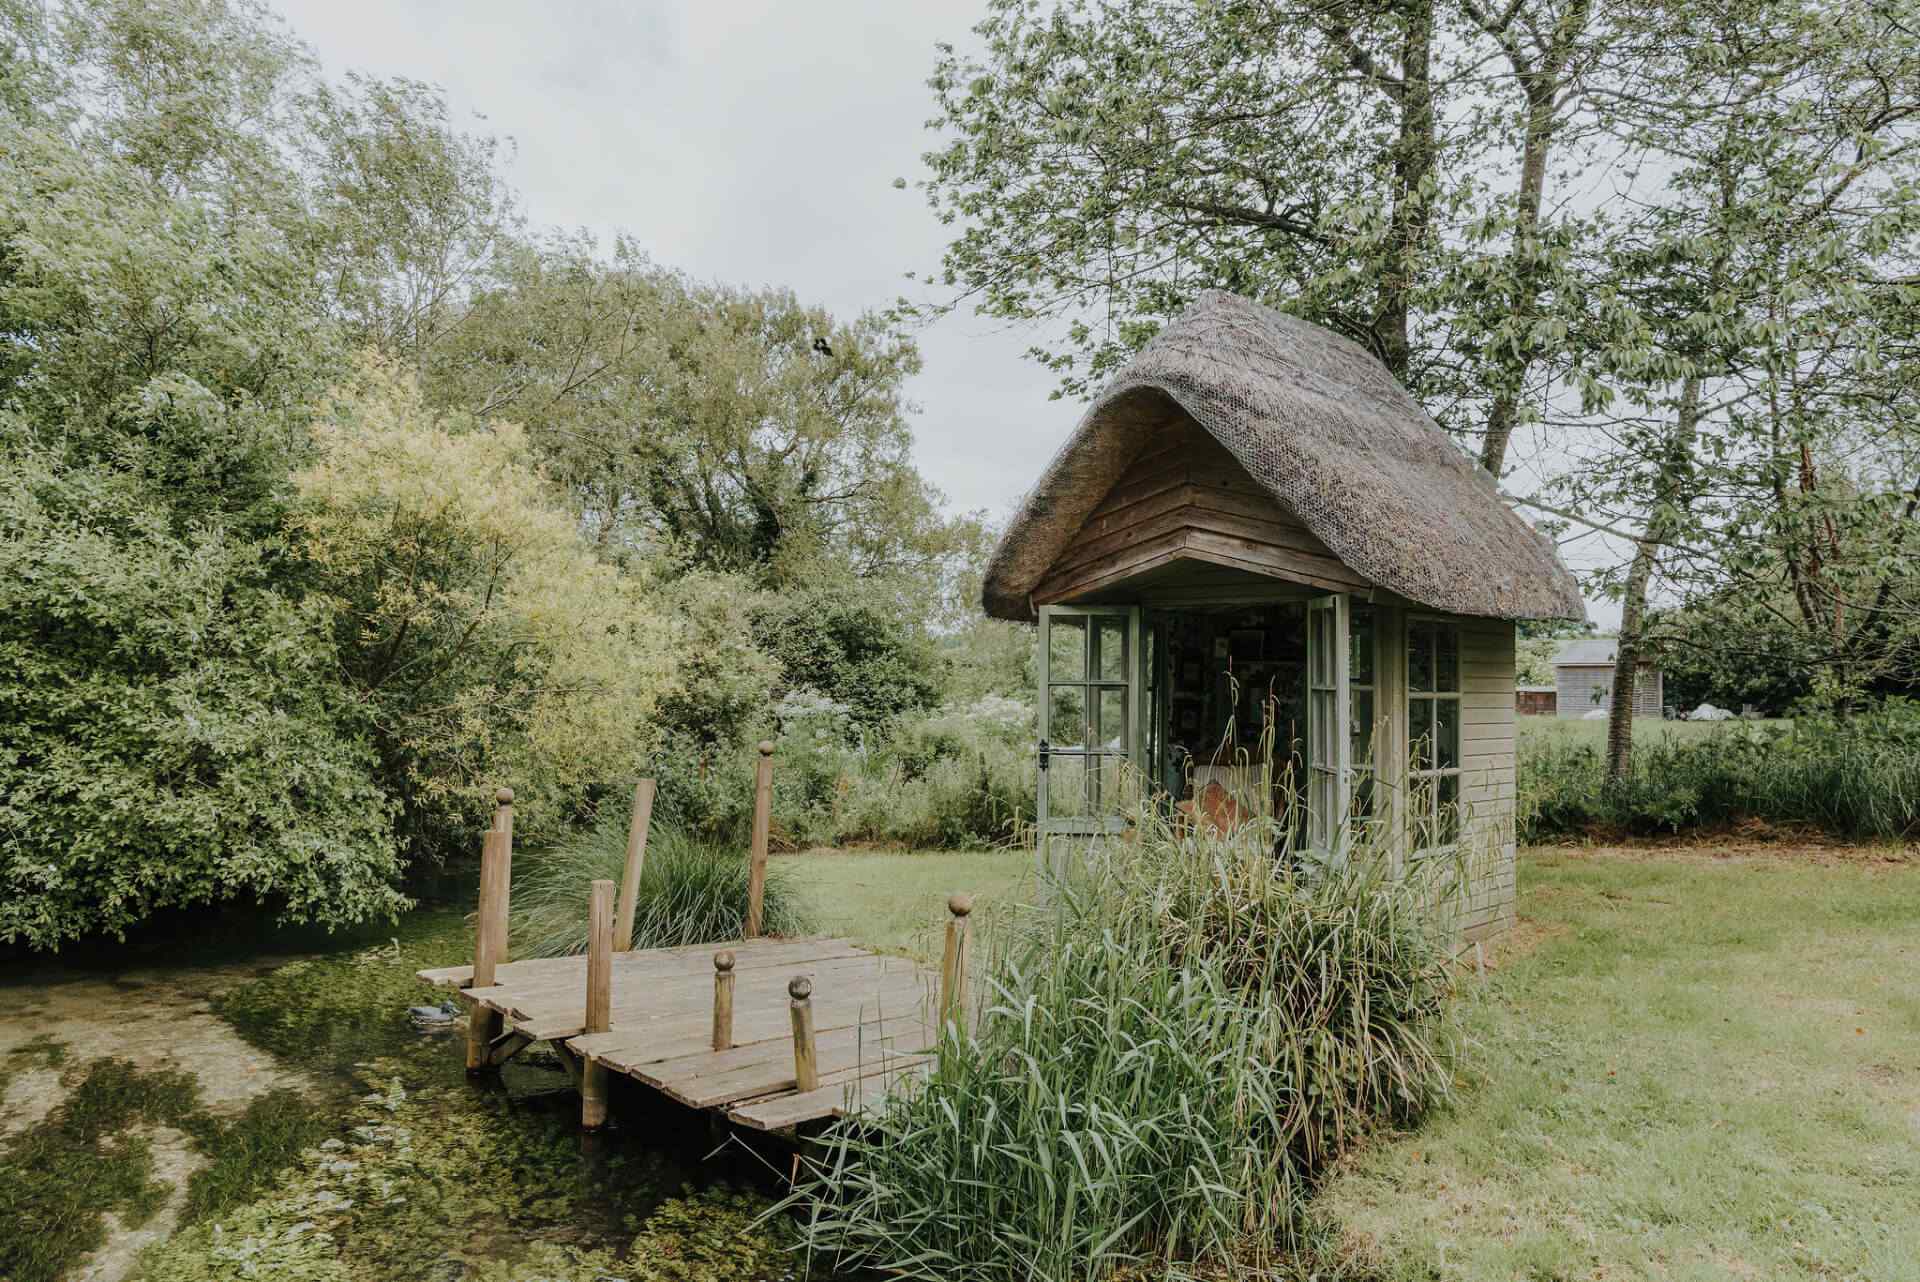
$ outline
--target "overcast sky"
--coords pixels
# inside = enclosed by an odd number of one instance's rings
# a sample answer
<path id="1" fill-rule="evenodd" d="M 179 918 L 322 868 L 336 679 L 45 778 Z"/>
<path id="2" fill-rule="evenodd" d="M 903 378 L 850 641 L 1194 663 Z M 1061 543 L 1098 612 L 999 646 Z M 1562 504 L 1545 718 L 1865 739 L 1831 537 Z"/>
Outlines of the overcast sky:
<path id="1" fill-rule="evenodd" d="M 493 0 L 272 0 L 335 78 L 349 69 L 437 83 L 473 128 L 509 137 L 518 149 L 507 170 L 532 224 L 629 233 L 659 262 L 704 278 L 752 286 L 778 283 L 842 316 L 887 306 L 937 265 L 945 236 L 917 189 L 895 190 L 894 178 L 918 179 L 934 103 L 926 84 L 940 40 L 967 46 L 981 0 L 708 0 L 581 0 L 553 7 Z M 912 384 L 918 465 L 956 507 L 1004 517 L 1074 424 L 1078 403 L 1048 400 L 1055 379 L 1022 355 L 1036 334 L 956 313 L 919 333 L 926 369 Z M 1616 609 L 1596 607 L 1596 622 L 1615 620 Z"/>

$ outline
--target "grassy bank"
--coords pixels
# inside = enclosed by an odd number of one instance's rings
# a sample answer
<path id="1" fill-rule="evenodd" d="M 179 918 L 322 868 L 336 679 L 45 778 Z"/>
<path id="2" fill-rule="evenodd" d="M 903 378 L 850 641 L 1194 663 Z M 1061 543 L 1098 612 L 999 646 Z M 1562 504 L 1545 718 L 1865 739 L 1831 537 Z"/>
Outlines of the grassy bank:
<path id="1" fill-rule="evenodd" d="M 1462 1000 L 1471 1049 L 1457 1105 L 1415 1133 L 1359 1156 L 1321 1196 L 1317 1212 L 1343 1235 L 1359 1276 L 1388 1280 L 1857 1278 L 1888 1282 L 1920 1278 L 1920 1005 L 1910 978 L 1920 950 L 1920 868 L 1858 860 L 1820 864 L 1679 857 L 1660 861 L 1536 851 L 1522 861 L 1518 944 L 1529 948 Z"/>

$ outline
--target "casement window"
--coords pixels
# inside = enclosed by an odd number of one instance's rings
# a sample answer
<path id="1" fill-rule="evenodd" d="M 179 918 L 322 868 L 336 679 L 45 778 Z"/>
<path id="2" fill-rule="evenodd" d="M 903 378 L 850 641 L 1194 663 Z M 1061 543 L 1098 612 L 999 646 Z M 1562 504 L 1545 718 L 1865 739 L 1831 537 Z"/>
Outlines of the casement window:
<path id="1" fill-rule="evenodd" d="M 1374 736 L 1376 728 L 1376 629 L 1373 607 L 1356 602 L 1351 608 L 1349 642 L 1349 716 L 1351 791 L 1349 811 L 1355 824 L 1371 820 L 1375 812 L 1375 769 Z"/>
<path id="2" fill-rule="evenodd" d="M 1458 837 L 1461 784 L 1461 718 L 1460 639 L 1457 627 L 1443 622 L 1416 618 L 1409 620 L 1407 634 L 1408 741 L 1410 752 L 1408 797 L 1412 844 L 1415 851 L 1450 846 Z"/>

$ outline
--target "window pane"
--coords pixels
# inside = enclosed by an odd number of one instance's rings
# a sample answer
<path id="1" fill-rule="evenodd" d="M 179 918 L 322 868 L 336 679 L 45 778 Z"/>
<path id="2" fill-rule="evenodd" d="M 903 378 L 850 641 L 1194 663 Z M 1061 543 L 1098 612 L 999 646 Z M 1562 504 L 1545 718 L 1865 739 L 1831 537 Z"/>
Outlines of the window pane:
<path id="1" fill-rule="evenodd" d="M 1459 775 L 1450 774 L 1437 777 L 1437 807 L 1437 844 L 1449 844 L 1457 839 L 1460 829 L 1459 794 Z"/>
<path id="2" fill-rule="evenodd" d="M 1097 720 L 1095 726 L 1095 743 L 1101 750 L 1122 753 L 1128 750 L 1127 721 L 1127 691 L 1123 688 L 1103 687 L 1096 690 L 1095 703 Z"/>
<path id="3" fill-rule="evenodd" d="M 1126 645 L 1126 620 L 1104 617 L 1096 620 L 1094 669 L 1098 679 L 1108 681 L 1124 681 L 1128 679 Z"/>
<path id="4" fill-rule="evenodd" d="M 1331 611 L 1326 609 L 1310 610 L 1312 637 L 1312 684 L 1319 686 L 1331 686 L 1333 682 L 1333 662 L 1332 643 L 1334 622 Z"/>
<path id="5" fill-rule="evenodd" d="M 1369 818 L 1374 812 L 1374 778 L 1371 770 L 1362 770 L 1355 773 L 1352 789 L 1352 814 L 1357 819 Z"/>
<path id="6" fill-rule="evenodd" d="M 1050 686 L 1046 736 L 1055 748 L 1073 748 L 1085 746 L 1086 718 L 1085 688 L 1077 685 Z"/>
<path id="7" fill-rule="evenodd" d="M 1430 768 L 1433 754 L 1433 739 L 1434 699 L 1412 699 L 1409 703 L 1409 736 L 1410 758 L 1415 770 Z"/>
<path id="8" fill-rule="evenodd" d="M 1431 623 L 1410 622 L 1408 626 L 1408 677 L 1409 689 L 1415 691 L 1433 691 L 1433 667 L 1434 627 Z"/>
<path id="9" fill-rule="evenodd" d="M 1317 690 L 1312 693 L 1310 718 L 1313 724 L 1311 751 L 1311 763 L 1316 766 L 1332 768 L 1336 761 L 1335 718 L 1335 692 L 1328 690 Z"/>
<path id="10" fill-rule="evenodd" d="M 1349 680 L 1357 685 L 1374 685 L 1374 623 L 1372 606 L 1356 605 L 1352 609 L 1350 624 Z"/>
<path id="11" fill-rule="evenodd" d="M 1459 765 L 1460 703 L 1454 699 L 1434 700 L 1436 723 L 1434 734 L 1434 765 L 1441 769 L 1453 769 Z"/>
<path id="12" fill-rule="evenodd" d="M 1374 695 L 1371 690 L 1353 689 L 1351 693 L 1351 722 L 1350 729 L 1351 761 L 1357 766 L 1371 761 L 1373 733 L 1375 728 Z"/>
<path id="13" fill-rule="evenodd" d="M 1089 813 L 1087 797 L 1088 779 L 1087 758 L 1056 755 L 1052 756 L 1047 776 L 1049 818 L 1067 818 L 1084 816 Z"/>
<path id="14" fill-rule="evenodd" d="M 1456 692 L 1460 689 L 1459 668 L 1458 631 L 1450 626 L 1435 627 L 1436 658 L 1435 689 L 1444 692 Z"/>
<path id="15" fill-rule="evenodd" d="M 1082 618 L 1055 618 L 1049 624 L 1049 668 L 1048 677 L 1050 681 L 1071 681 L 1084 679 L 1086 675 L 1087 619 Z"/>

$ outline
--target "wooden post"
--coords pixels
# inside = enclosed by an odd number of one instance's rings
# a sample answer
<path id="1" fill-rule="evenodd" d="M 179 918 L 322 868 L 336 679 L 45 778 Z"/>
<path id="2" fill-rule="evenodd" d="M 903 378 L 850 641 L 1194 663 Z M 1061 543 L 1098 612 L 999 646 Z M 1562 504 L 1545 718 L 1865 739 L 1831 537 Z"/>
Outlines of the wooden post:
<path id="1" fill-rule="evenodd" d="M 744 939 L 760 938 L 763 919 L 763 898 L 770 829 L 773 742 L 763 740 L 758 745 L 759 756 L 756 769 L 755 802 L 750 855 L 749 901 Z"/>
<path id="2" fill-rule="evenodd" d="M 610 1027 L 614 884 L 611 880 L 599 879 L 592 883 L 586 975 L 585 1011 L 582 1030 L 589 1035 L 608 1031 Z M 603 1126 L 607 1118 L 607 1069 L 588 1054 L 582 1076 L 582 1126 L 590 1130 Z"/>
<path id="3" fill-rule="evenodd" d="M 632 950 L 638 891 L 644 866 L 652 810 L 656 792 L 656 782 L 652 779 L 642 779 L 637 782 L 633 795 L 628 842 L 621 886 L 614 946 L 615 951 L 623 952 Z"/>
<path id="4" fill-rule="evenodd" d="M 496 795 L 497 806 L 492 827 L 483 837 L 472 988 L 483 988 L 495 985 L 497 965 L 507 957 L 511 865 L 512 789 L 500 788 Z M 500 1014 L 475 1002 L 470 1012 L 466 1067 L 469 1072 L 480 1073 L 491 1067 L 491 1047 L 502 1032 L 503 1022 Z"/>
<path id="5" fill-rule="evenodd" d="M 715 970 L 711 1046 L 717 1052 L 731 1049 L 733 1044 L 733 1011 L 735 954 L 730 950 L 722 950 L 714 955 Z"/>
<path id="6" fill-rule="evenodd" d="M 819 1086 L 813 1016 L 810 1001 L 813 981 L 803 974 L 792 979 L 788 986 L 793 1037 L 797 1090 L 802 1093 L 813 1091 Z"/>
<path id="7" fill-rule="evenodd" d="M 959 1033 L 965 1029 L 965 998 L 968 965 L 967 958 L 970 915 L 973 905 L 972 896 L 964 893 L 954 893 L 948 900 L 950 918 L 947 927 L 940 983 L 939 1017 L 944 1035 L 945 1026 L 951 1021 Z"/>

